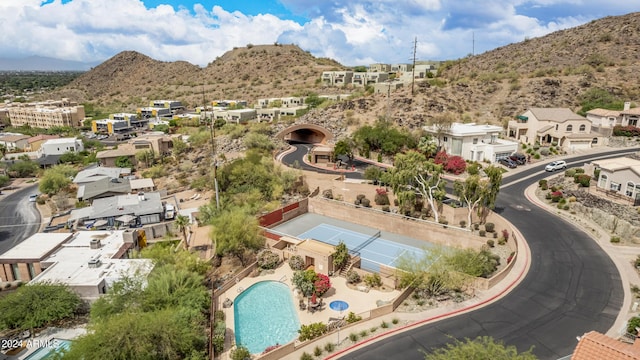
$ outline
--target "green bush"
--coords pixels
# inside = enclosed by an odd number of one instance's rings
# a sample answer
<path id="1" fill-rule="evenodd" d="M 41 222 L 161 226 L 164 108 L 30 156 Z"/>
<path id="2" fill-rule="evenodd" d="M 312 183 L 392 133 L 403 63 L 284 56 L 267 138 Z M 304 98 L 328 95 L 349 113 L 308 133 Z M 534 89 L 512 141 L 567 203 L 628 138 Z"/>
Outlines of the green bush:
<path id="1" fill-rule="evenodd" d="M 589 187 L 590 185 L 591 180 L 591 176 L 590 176 L 586 174 L 576 174 L 574 177 L 574 182 L 580 184 L 581 187 Z"/>
<path id="2" fill-rule="evenodd" d="M 278 265 L 280 263 L 280 259 L 278 255 L 273 252 L 269 250 L 263 250 L 258 254 L 257 258 L 257 262 L 258 266 L 262 269 L 275 269 Z"/>
<path id="3" fill-rule="evenodd" d="M 326 343 L 324 347 L 325 351 L 327 351 L 329 353 L 334 351 L 335 347 L 336 346 L 332 343 Z"/>
<path id="4" fill-rule="evenodd" d="M 300 341 L 310 340 L 318 337 L 322 335 L 327 332 L 327 325 L 321 322 L 316 322 L 318 323 L 314 323 L 307 325 L 301 325 L 300 331 L 298 329 L 299 337 Z"/>
<path id="5" fill-rule="evenodd" d="M 382 321 L 380 325 L 380 327 L 384 329 L 389 327 L 388 323 L 384 321 Z"/>
<path id="6" fill-rule="evenodd" d="M 398 318 L 394 318 L 393 317 L 392 322 L 394 325 L 399 323 L 399 319 Z"/>
<path id="7" fill-rule="evenodd" d="M 628 321 L 627 328 L 627 332 L 633 334 L 633 335 L 637 335 L 638 333 L 639 332 L 635 329 L 640 327 L 640 317 L 636 316 L 635 316 Z"/>
<path id="8" fill-rule="evenodd" d="M 358 340 L 358 334 L 354 333 L 352 333 L 349 335 L 349 339 L 353 342 L 357 342 Z"/>
<path id="9" fill-rule="evenodd" d="M 614 244 L 620 243 L 621 240 L 620 237 L 616 236 L 612 236 L 610 240 L 611 243 L 616 243 Z"/>
<path id="10" fill-rule="evenodd" d="M 583 168 L 575 168 L 576 174 L 583 174 L 585 173 L 585 169 Z"/>
<path id="11" fill-rule="evenodd" d="M 565 177 L 574 177 L 576 173 L 576 169 L 572 168 L 571 169 L 567 169 L 565 172 Z"/>
<path id="12" fill-rule="evenodd" d="M 386 212 L 390 212 L 390 208 L 389 205 L 383 205 L 381 208 L 382 211 Z"/>
<path id="13" fill-rule="evenodd" d="M 460 220 L 459 224 L 461 228 L 465 228 L 466 226 L 466 221 L 464 220 Z"/>
<path id="14" fill-rule="evenodd" d="M 359 274 L 354 270 L 349 270 L 346 275 L 347 281 L 348 283 L 352 284 L 359 283 L 361 280 L 361 278 Z"/>
<path id="15" fill-rule="evenodd" d="M 375 195 L 374 201 L 376 205 L 390 205 L 390 201 L 388 195 L 389 194 L 379 194 L 379 193 Z"/>
<path id="16" fill-rule="evenodd" d="M 351 323 L 357 322 L 363 319 L 362 318 L 362 317 L 355 314 L 356 313 L 350 312 L 349 312 L 345 320 L 346 322 L 350 324 Z"/>
<path id="17" fill-rule="evenodd" d="M 368 335 L 368 332 L 365 328 L 363 331 L 362 329 L 359 333 L 360 337 L 364 338 L 365 337 Z"/>
<path id="18" fill-rule="evenodd" d="M 489 232 L 494 232 L 495 230 L 495 224 L 490 222 L 486 222 L 484 226 L 486 231 Z"/>
<path id="19" fill-rule="evenodd" d="M 238 346 L 236 349 L 232 350 L 230 356 L 232 360 L 242 360 L 251 359 L 251 354 L 247 348 L 243 346 Z"/>
<path id="20" fill-rule="evenodd" d="M 504 237 L 500 237 L 498 240 L 498 244 L 501 245 L 505 245 L 507 241 Z"/>
<path id="21" fill-rule="evenodd" d="M 323 351 L 321 347 L 320 346 L 316 346 L 314 349 L 314 356 L 319 357 L 321 354 L 322 356 Z"/>
<path id="22" fill-rule="evenodd" d="M 302 257 L 298 255 L 294 255 L 289 259 L 288 263 L 292 270 L 296 271 L 304 269 L 305 262 L 304 261 Z"/>
<path id="23" fill-rule="evenodd" d="M 366 198 L 363 198 L 361 201 L 361 205 L 364 207 L 371 207 L 370 202 L 370 200 Z"/>
<path id="24" fill-rule="evenodd" d="M 495 243 L 493 239 L 490 239 L 486 241 L 486 244 L 490 247 L 494 247 L 495 245 Z"/>
<path id="25" fill-rule="evenodd" d="M 303 353 L 300 358 L 300 360 L 312 360 L 314 359 L 312 355 L 307 353 L 308 352 L 303 352 Z"/>
<path id="26" fill-rule="evenodd" d="M 375 273 L 375 274 L 366 274 L 363 280 L 367 286 L 372 287 L 378 287 L 382 285 L 382 283 L 381 278 L 379 274 Z"/>
<path id="27" fill-rule="evenodd" d="M 484 237 L 485 237 L 486 233 L 486 231 L 484 230 L 480 230 L 479 232 L 479 236 Z"/>

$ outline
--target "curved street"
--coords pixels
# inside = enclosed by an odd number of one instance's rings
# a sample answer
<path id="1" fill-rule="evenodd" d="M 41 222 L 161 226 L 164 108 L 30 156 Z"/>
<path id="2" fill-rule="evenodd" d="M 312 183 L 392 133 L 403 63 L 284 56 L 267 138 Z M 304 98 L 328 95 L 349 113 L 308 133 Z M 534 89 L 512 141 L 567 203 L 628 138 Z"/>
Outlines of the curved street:
<path id="1" fill-rule="evenodd" d="M 624 289 L 616 266 L 598 244 L 579 228 L 530 203 L 524 196 L 525 189 L 531 184 L 550 175 L 544 172 L 543 165 L 525 165 L 531 167 L 504 179 L 495 210 L 514 225 L 526 239 L 531 251 L 531 267 L 524 279 L 508 294 L 489 305 L 474 311 L 443 320 L 418 326 L 375 342 L 339 357 L 344 359 L 424 359 L 423 350 L 441 347 L 452 341 L 452 337 L 460 339 L 488 335 L 509 345 L 514 345 L 521 351 L 534 347 L 534 354 L 541 359 L 556 359 L 571 354 L 577 342 L 576 337 L 594 329 L 605 334 L 615 322 L 624 300 Z M 624 149 L 604 153 L 578 156 L 567 159 L 569 166 L 581 165 L 585 160 L 615 156 L 637 150 Z"/>
<path id="2" fill-rule="evenodd" d="M 0 195 L 0 255 L 38 231 L 40 227 L 41 217 L 34 202 L 29 202 L 29 196 L 37 191 L 37 183 L 18 190 Z"/>

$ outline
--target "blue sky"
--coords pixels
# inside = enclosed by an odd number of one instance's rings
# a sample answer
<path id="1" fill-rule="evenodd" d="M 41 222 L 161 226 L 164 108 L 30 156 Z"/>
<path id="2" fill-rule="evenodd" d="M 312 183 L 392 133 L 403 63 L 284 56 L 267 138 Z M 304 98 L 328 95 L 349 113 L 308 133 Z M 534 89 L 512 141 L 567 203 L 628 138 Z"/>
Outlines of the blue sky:
<path id="1" fill-rule="evenodd" d="M 637 0 L 607 0 L 605 7 L 601 0 L 214 0 L 0 0 L 0 57 L 20 57 L 36 55 L 86 62 L 101 62 L 123 50 L 134 50 L 163 61 L 184 60 L 203 67 L 231 49 L 249 44 L 295 44 L 316 56 L 333 58 L 345 65 L 365 65 L 376 62 L 393 63 L 409 62 L 412 57 L 413 42 L 417 37 L 417 59 L 422 60 L 441 60 L 461 58 L 473 52 L 477 54 L 499 47 L 587 23 L 595 19 L 639 11 L 640 5 Z"/>

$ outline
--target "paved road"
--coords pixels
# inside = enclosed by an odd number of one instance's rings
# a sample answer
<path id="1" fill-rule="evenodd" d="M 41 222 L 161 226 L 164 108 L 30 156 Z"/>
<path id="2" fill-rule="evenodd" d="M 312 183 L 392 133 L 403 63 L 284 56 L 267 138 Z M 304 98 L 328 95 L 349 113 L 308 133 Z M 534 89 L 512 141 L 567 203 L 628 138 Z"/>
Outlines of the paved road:
<path id="1" fill-rule="evenodd" d="M 5 252 L 25 239 L 37 232 L 40 226 L 41 218 L 34 202 L 28 202 L 29 195 L 37 192 L 37 185 L 30 186 L 10 193 L 6 192 L 0 196 L 0 254 Z"/>
<path id="2" fill-rule="evenodd" d="M 285 164 L 292 166 L 295 164 L 304 170 L 313 171 L 320 173 L 341 175 L 339 174 L 344 174 L 346 178 L 355 179 L 363 179 L 363 172 L 366 167 L 371 165 L 370 164 L 357 160 L 353 160 L 353 163 L 356 167 L 356 172 L 340 172 L 329 169 L 323 169 L 309 165 L 302 160 L 306 157 L 313 145 L 304 143 L 290 142 L 292 146 L 296 147 L 295 151 L 285 155 L 281 160 Z"/>
<path id="3" fill-rule="evenodd" d="M 505 297 L 485 307 L 472 312 L 418 327 L 377 342 L 341 357 L 341 359 L 424 359 L 422 351 L 440 347 L 452 341 L 452 337 L 460 339 L 488 335 L 509 345 L 515 345 L 521 352 L 534 346 L 534 353 L 541 359 L 557 359 L 572 352 L 576 344 L 576 337 L 592 330 L 607 332 L 614 323 L 623 303 L 624 293 L 620 277 L 614 264 L 604 251 L 579 228 L 531 204 L 524 196 L 524 191 L 528 185 L 550 175 L 542 170 L 544 165 L 525 165 L 531 167 L 504 179 L 495 210 L 516 226 L 528 241 L 531 251 L 531 268 L 521 283 Z M 587 159 L 616 156 L 630 149 L 608 152 L 606 156 L 584 155 L 567 160 L 569 165 L 581 165 Z"/>

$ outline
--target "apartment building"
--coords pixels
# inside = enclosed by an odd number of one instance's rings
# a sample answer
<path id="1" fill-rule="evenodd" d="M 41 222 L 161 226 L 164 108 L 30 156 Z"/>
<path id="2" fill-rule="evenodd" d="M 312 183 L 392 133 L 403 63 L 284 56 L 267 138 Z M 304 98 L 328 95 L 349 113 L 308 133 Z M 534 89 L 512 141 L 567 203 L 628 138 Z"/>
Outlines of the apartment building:
<path id="1" fill-rule="evenodd" d="M 389 74 L 381 72 L 354 72 L 352 79 L 352 84 L 355 86 L 363 87 L 368 85 L 372 85 L 383 82 L 389 79 Z"/>
<path id="2" fill-rule="evenodd" d="M 21 126 L 26 125 L 39 128 L 47 128 L 67 126 L 72 127 L 80 127 L 85 117 L 84 107 L 74 102 L 68 101 L 68 99 L 63 99 L 60 101 L 51 101 L 20 104 L 12 104 L 8 108 L 9 120 L 12 126 Z"/>
<path id="3" fill-rule="evenodd" d="M 352 83 L 352 80 L 354 72 L 352 71 L 326 71 L 322 73 L 321 79 L 324 85 L 329 86 L 344 86 Z"/>
<path id="4" fill-rule="evenodd" d="M 112 119 L 102 119 L 100 120 L 93 120 L 91 124 L 91 128 L 94 133 L 105 133 L 110 135 L 112 134 L 123 133 L 129 131 L 132 127 L 128 119 L 118 119 L 120 120 Z"/>
<path id="5" fill-rule="evenodd" d="M 167 108 L 171 110 L 173 112 L 177 110 L 183 109 L 184 107 L 180 101 L 174 100 L 153 100 L 149 102 L 149 107 L 158 108 Z"/>

